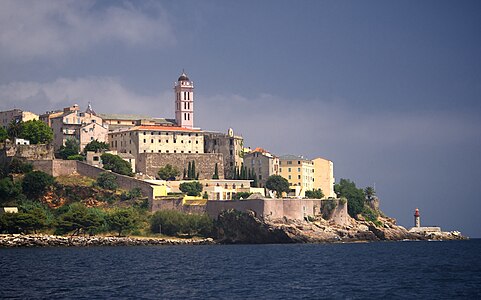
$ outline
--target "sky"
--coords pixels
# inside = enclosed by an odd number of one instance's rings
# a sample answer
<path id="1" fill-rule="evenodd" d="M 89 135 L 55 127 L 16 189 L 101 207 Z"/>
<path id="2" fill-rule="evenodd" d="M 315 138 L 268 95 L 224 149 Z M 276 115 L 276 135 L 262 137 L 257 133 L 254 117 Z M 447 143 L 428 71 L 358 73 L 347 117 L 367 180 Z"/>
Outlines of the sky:
<path id="1" fill-rule="evenodd" d="M 203 129 L 225 132 L 230 128 L 244 137 L 245 146 L 265 148 L 275 155 L 294 154 L 308 158 L 323 157 L 333 161 L 336 180 L 347 177 L 360 187 L 374 186 L 384 212 L 406 227 L 412 227 L 414 208 L 420 208 L 422 225 L 439 225 L 445 230 L 459 230 L 470 237 L 481 237 L 481 54 L 481 1 L 270 1 L 52 1 L 0 0 L 0 110 L 17 108 L 38 113 L 61 108 L 77 103 L 84 109 L 90 101 L 96 112 L 138 114 L 156 117 L 174 118 L 174 84 L 183 69 L 195 84 L 195 125 Z"/>

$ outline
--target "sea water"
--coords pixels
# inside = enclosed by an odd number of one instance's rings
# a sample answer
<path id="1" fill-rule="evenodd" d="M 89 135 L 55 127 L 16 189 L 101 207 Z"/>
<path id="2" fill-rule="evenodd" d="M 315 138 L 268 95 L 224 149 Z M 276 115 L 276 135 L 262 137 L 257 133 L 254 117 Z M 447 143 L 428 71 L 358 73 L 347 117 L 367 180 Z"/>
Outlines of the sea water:
<path id="1" fill-rule="evenodd" d="M 456 298 L 481 299 L 481 240 L 476 239 L 467 241 L 429 242 L 391 242 L 332 244 L 237 245 L 183 246 L 90 247 L 82 248 L 34 248 L 0 249 L 0 298 L 31 298 L 56 299 L 60 298 L 91 299 L 183 299 L 187 298 L 204 299 L 323 299 L 328 298 L 351 299 L 383 298 L 434 299 L 451 299 Z"/>

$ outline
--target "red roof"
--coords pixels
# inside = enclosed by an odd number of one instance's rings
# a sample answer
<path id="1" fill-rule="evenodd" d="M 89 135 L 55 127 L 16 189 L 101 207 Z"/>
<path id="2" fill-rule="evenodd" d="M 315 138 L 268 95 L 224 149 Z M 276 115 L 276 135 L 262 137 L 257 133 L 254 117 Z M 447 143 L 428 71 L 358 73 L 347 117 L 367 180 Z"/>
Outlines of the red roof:
<path id="1" fill-rule="evenodd" d="M 182 127 L 174 126 L 169 126 L 149 125 L 141 125 L 133 128 L 131 129 L 134 130 L 154 130 L 171 131 L 175 131 L 194 132 L 200 132 L 200 130 L 198 129 L 191 129 Z"/>

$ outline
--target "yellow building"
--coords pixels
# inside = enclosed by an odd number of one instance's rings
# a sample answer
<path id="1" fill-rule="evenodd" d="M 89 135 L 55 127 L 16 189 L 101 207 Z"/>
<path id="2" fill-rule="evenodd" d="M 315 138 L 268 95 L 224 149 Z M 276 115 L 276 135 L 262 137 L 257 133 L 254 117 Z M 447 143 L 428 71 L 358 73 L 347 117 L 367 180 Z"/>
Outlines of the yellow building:
<path id="1" fill-rule="evenodd" d="M 313 189 L 321 189 L 326 199 L 327 198 L 332 197 L 336 198 L 336 194 L 334 192 L 334 183 L 335 183 L 333 162 L 329 160 L 320 157 L 312 160 L 314 164 L 314 168 Z"/>
<path id="2" fill-rule="evenodd" d="M 0 118 L 1 126 L 8 129 L 8 125 L 13 121 L 19 121 L 26 122 L 32 120 L 38 120 L 39 116 L 31 112 L 25 111 L 18 109 L 12 109 L 14 110 L 4 111 L 0 112 Z"/>
<path id="3" fill-rule="evenodd" d="M 132 128 L 111 132 L 109 134 L 109 142 L 111 150 L 115 150 L 120 153 L 130 153 L 137 159 L 138 153 L 204 153 L 204 136 L 200 130 L 190 129 L 174 126 L 137 126 Z"/>
<path id="4" fill-rule="evenodd" d="M 279 158 L 279 174 L 288 180 L 291 186 L 296 187 L 301 187 L 294 190 L 298 190 L 295 196 L 304 197 L 305 195 L 305 191 L 312 190 L 314 189 L 314 165 L 313 161 L 306 159 L 302 156 L 288 155 L 284 155 Z"/>

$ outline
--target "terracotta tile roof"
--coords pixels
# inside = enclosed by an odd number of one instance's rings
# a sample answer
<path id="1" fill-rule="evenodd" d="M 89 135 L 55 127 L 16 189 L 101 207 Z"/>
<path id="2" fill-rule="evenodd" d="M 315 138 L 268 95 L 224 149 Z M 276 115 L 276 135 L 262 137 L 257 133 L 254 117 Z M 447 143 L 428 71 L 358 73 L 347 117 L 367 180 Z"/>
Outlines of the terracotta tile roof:
<path id="1" fill-rule="evenodd" d="M 172 131 L 176 131 L 195 132 L 199 132 L 202 130 L 196 129 L 192 129 L 175 126 L 169 126 L 149 125 L 142 125 L 140 126 L 136 126 L 131 129 L 132 130 L 155 130 Z"/>

